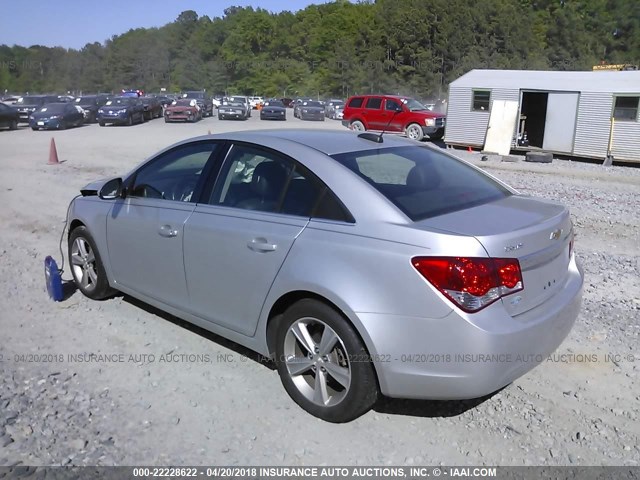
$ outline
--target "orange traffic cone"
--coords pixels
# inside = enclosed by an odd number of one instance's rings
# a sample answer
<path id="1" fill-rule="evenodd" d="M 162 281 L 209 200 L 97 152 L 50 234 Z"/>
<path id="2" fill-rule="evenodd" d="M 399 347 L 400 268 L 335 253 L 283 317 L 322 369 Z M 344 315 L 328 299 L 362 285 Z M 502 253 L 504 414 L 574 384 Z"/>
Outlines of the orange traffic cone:
<path id="1" fill-rule="evenodd" d="M 57 151 L 54 138 L 52 137 L 51 139 L 49 157 L 48 164 L 51 165 L 55 165 L 60 164 L 58 157 Z"/>

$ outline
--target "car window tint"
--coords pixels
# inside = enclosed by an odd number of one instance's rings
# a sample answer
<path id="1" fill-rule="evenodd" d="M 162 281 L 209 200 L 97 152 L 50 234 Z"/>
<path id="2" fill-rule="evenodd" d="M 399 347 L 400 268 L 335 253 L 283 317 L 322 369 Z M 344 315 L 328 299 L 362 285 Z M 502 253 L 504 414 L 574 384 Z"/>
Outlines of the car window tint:
<path id="1" fill-rule="evenodd" d="M 509 190 L 485 174 L 450 156 L 427 147 L 408 146 L 387 148 L 333 155 L 332 157 L 354 172 L 370 184 L 414 221 L 420 220 L 468 208 L 490 202 L 512 194 Z"/>
<path id="2" fill-rule="evenodd" d="M 312 215 L 313 218 L 345 222 L 354 223 L 354 219 L 337 197 L 332 191 L 327 188 L 325 188 L 324 192 L 316 205 Z"/>
<path id="3" fill-rule="evenodd" d="M 382 102 L 382 98 L 372 97 L 367 100 L 366 107 L 364 108 L 371 109 L 380 109 Z"/>
<path id="4" fill-rule="evenodd" d="M 129 195 L 139 197 L 145 197 L 188 202 L 193 201 L 193 195 L 203 170 L 214 150 L 216 144 L 209 142 L 198 143 L 181 146 L 164 154 L 142 167 L 135 175 L 134 185 Z"/>
<path id="5" fill-rule="evenodd" d="M 402 108 L 399 102 L 395 101 L 396 100 L 387 99 L 385 102 L 385 109 L 389 111 L 402 111 Z"/>
<path id="6" fill-rule="evenodd" d="M 349 103 L 349 107 L 354 108 L 361 108 L 364 100 L 364 98 L 360 97 L 354 97 L 356 98 L 352 98 Z"/>
<path id="7" fill-rule="evenodd" d="M 219 205 L 251 210 L 302 216 L 310 216 L 313 208 L 323 190 L 324 186 L 302 167 L 291 160 L 272 152 L 244 145 L 235 145 L 229 153 L 213 191 L 209 203 L 213 205 Z"/>

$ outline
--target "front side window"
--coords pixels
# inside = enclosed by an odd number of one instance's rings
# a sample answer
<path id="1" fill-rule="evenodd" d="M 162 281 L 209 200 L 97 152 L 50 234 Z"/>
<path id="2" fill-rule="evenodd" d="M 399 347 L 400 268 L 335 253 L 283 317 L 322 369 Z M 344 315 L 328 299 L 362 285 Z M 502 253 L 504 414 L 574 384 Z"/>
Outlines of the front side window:
<path id="1" fill-rule="evenodd" d="M 187 202 L 195 201 L 194 194 L 202 173 L 207 162 L 213 154 L 216 144 L 211 142 L 202 142 L 178 147 L 171 151 L 167 152 L 144 166 L 136 173 L 129 195 L 136 197 L 142 197 Z"/>
<path id="2" fill-rule="evenodd" d="M 636 96 L 619 96 L 615 98 L 615 103 L 613 117 L 617 120 L 621 120 L 636 121 L 638 117 L 638 109 L 640 97 Z"/>
<path id="3" fill-rule="evenodd" d="M 395 100 L 390 99 L 386 99 L 385 102 L 385 110 L 388 111 L 394 112 L 399 111 L 401 112 L 403 110 L 401 105 L 400 104 L 400 103 Z"/>
<path id="4" fill-rule="evenodd" d="M 426 147 L 412 146 L 377 149 L 333 155 L 332 157 L 358 175 L 394 204 L 412 220 L 417 221 L 491 202 L 510 195 L 510 191 L 483 173 L 456 159 Z"/>
<path id="5" fill-rule="evenodd" d="M 489 111 L 490 107 L 491 92 L 488 90 L 473 90 L 473 96 L 472 111 Z"/>

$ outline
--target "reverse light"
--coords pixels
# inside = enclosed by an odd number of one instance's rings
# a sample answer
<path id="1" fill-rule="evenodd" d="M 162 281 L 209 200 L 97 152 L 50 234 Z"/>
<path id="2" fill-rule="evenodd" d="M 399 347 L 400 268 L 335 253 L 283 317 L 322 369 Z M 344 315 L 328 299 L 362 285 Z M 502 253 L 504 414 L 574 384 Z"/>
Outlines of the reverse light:
<path id="1" fill-rule="evenodd" d="M 416 257 L 411 260 L 413 265 L 420 274 L 443 294 L 465 312 L 473 313 L 482 309 L 501 298 L 524 289 L 522 273 L 517 259 L 476 258 L 460 257 Z"/>

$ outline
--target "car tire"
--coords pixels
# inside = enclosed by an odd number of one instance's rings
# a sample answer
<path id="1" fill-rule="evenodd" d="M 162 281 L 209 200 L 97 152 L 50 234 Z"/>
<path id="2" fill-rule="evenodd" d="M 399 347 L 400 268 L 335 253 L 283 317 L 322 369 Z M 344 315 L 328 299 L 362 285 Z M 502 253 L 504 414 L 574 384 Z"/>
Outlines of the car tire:
<path id="1" fill-rule="evenodd" d="M 100 127 L 104 127 L 106 125 L 105 122 L 101 121 L 98 122 L 98 123 Z"/>
<path id="2" fill-rule="evenodd" d="M 65 130 L 67 127 L 67 125 L 65 121 L 61 121 L 58 126 L 58 129 L 61 130 Z"/>
<path id="3" fill-rule="evenodd" d="M 350 123 L 350 129 L 354 131 L 358 131 L 362 132 L 366 131 L 366 127 L 365 126 L 361 121 L 357 120 L 356 120 Z"/>
<path id="4" fill-rule="evenodd" d="M 341 423 L 350 421 L 367 412 L 377 401 L 379 391 L 373 364 L 368 361 L 351 361 L 358 358 L 369 359 L 368 354 L 363 342 L 351 324 L 345 319 L 343 315 L 327 304 L 314 299 L 304 299 L 295 303 L 286 310 L 276 328 L 276 363 L 278 372 L 285 390 L 298 405 L 311 414 L 328 422 Z M 325 348 L 320 340 L 328 339 L 333 339 Z"/>
<path id="5" fill-rule="evenodd" d="M 527 152 L 525 155 L 525 162 L 542 163 L 552 163 L 553 159 L 553 154 L 546 152 Z"/>
<path id="6" fill-rule="evenodd" d="M 132 126 L 133 124 L 133 115 L 129 115 L 127 123 L 128 126 Z"/>
<path id="7" fill-rule="evenodd" d="M 113 294 L 114 290 L 109 285 L 106 273 L 99 253 L 94 240 L 86 227 L 80 226 L 71 231 L 68 241 L 68 256 L 70 268 L 75 285 L 80 290 L 82 294 L 92 299 L 97 300 L 103 299 Z"/>
<path id="8" fill-rule="evenodd" d="M 167 117 L 164 117 L 164 121 L 165 123 L 169 123 L 169 121 Z"/>
<path id="9" fill-rule="evenodd" d="M 17 130 L 18 126 L 18 125 L 17 121 L 14 120 L 10 122 L 9 129 L 12 130 Z"/>
<path id="10" fill-rule="evenodd" d="M 219 114 L 218 116 L 218 120 L 223 120 L 223 116 Z"/>
<path id="11" fill-rule="evenodd" d="M 35 131 L 39 130 L 38 127 L 31 127 L 33 131 Z"/>
<path id="12" fill-rule="evenodd" d="M 420 141 L 424 138 L 424 134 L 419 124 L 415 123 L 410 123 L 405 129 L 405 133 L 407 137 L 413 140 Z"/>

